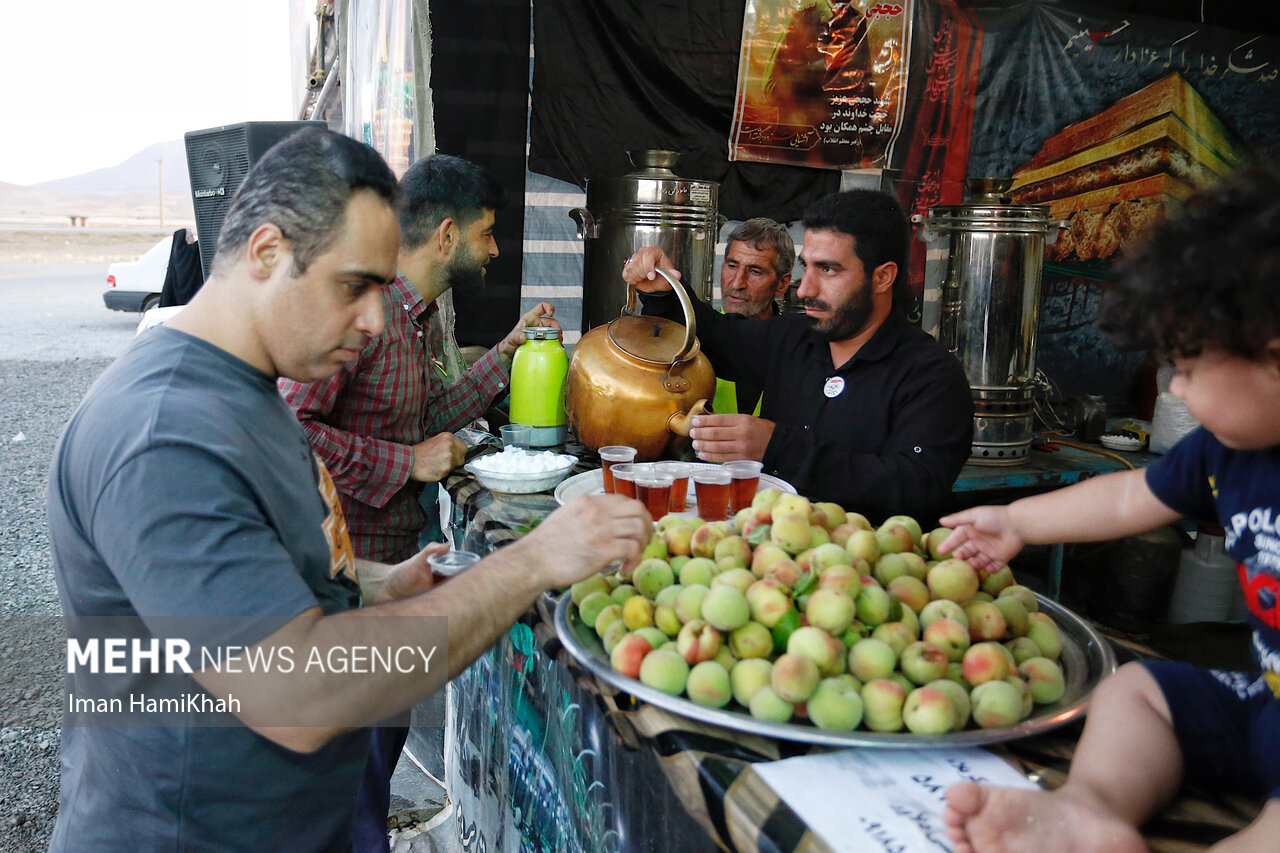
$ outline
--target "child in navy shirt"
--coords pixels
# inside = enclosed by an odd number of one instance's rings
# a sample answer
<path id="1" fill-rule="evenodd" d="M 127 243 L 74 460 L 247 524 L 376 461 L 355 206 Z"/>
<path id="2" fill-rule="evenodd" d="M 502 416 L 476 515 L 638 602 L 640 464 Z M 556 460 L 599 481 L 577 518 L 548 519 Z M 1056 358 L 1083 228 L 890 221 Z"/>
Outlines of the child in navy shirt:
<path id="1" fill-rule="evenodd" d="M 1280 310 L 1280 178 L 1264 170 L 1248 170 L 1191 198 L 1179 217 L 1157 224 L 1125 262 L 1120 282 L 1108 293 L 1102 327 L 1122 342 L 1170 357 L 1177 370 L 1170 387 L 1202 425 L 1149 468 L 1107 475 L 1004 506 L 977 507 L 941 519 L 956 531 L 942 546 L 987 572 L 1001 567 L 1026 544 L 1109 540 L 1139 533 L 1186 518 L 1219 520 L 1248 601 L 1258 673 L 1222 672 L 1175 662 L 1143 661 L 1127 664 L 1097 687 L 1066 784 L 1053 792 L 1034 792 L 963 783 L 950 788 L 945 819 L 957 852 L 1082 850 L 1124 853 L 1147 850 L 1137 829 L 1176 795 L 1184 779 L 1266 800 L 1258 819 L 1214 850 L 1280 850 L 1280 562 Z"/>

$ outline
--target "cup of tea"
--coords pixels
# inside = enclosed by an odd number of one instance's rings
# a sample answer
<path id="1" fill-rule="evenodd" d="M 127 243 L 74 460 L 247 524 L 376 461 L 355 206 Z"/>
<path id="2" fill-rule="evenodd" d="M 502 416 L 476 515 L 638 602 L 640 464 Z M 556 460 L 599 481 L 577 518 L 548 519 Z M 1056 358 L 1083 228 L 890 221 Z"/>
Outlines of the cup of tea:
<path id="1" fill-rule="evenodd" d="M 731 475 L 722 465 L 712 468 L 698 468 L 691 473 L 695 492 L 698 516 L 705 521 L 722 521 L 727 520 Z"/>
<path id="2" fill-rule="evenodd" d="M 611 466 L 610 474 L 613 493 L 631 498 L 636 498 L 635 477 L 648 468 L 644 465 L 628 462 L 619 462 Z"/>
<path id="3" fill-rule="evenodd" d="M 636 498 L 645 504 L 651 517 L 656 520 L 661 518 L 667 514 L 670 501 L 670 497 L 674 479 L 671 475 L 660 472 L 654 465 L 648 470 L 635 475 Z"/>
<path id="4" fill-rule="evenodd" d="M 456 576 L 472 566 L 481 559 L 480 555 L 470 551 L 452 550 L 441 554 L 433 555 L 428 557 L 428 562 L 432 572 L 433 580 L 433 585 L 437 586 Z"/>
<path id="5" fill-rule="evenodd" d="M 604 480 L 604 492 L 609 493 L 615 493 L 615 487 L 613 482 L 612 469 L 615 464 L 633 462 L 637 453 L 636 448 L 628 446 L 606 446 L 599 449 L 598 454 L 601 460 L 601 464 Z"/>
<path id="6" fill-rule="evenodd" d="M 671 513 L 681 512 L 685 510 L 688 493 L 689 478 L 693 467 L 687 463 L 671 461 L 657 463 L 656 467 L 660 474 L 668 474 L 673 477 L 673 482 L 668 509 Z"/>
<path id="7" fill-rule="evenodd" d="M 723 467 L 730 473 L 731 483 L 729 502 L 729 512 L 735 513 L 742 509 L 750 506 L 754 498 L 763 466 L 761 462 L 748 460 L 738 460 L 724 463 Z"/>

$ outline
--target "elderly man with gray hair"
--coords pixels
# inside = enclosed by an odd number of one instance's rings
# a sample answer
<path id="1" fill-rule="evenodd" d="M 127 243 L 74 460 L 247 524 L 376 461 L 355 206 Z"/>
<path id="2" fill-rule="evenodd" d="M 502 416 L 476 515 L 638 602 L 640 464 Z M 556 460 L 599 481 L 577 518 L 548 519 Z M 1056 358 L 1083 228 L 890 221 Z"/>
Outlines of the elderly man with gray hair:
<path id="1" fill-rule="evenodd" d="M 760 217 L 743 221 L 728 236 L 721 272 L 721 303 L 723 312 L 741 315 L 748 319 L 763 319 L 780 315 L 781 310 L 777 302 L 790 286 L 795 258 L 794 241 L 785 226 L 771 219 Z M 743 413 L 758 415 L 762 395 L 760 386 L 740 381 L 736 383 L 718 378 L 713 406 L 714 411 L 721 414 Z"/>
<path id="2" fill-rule="evenodd" d="M 776 301 L 783 296 L 791 283 L 795 254 L 794 241 L 785 226 L 770 219 L 761 217 L 744 221 L 728 235 L 721 273 L 722 311 L 741 315 L 749 319 L 763 319 L 781 313 Z"/>

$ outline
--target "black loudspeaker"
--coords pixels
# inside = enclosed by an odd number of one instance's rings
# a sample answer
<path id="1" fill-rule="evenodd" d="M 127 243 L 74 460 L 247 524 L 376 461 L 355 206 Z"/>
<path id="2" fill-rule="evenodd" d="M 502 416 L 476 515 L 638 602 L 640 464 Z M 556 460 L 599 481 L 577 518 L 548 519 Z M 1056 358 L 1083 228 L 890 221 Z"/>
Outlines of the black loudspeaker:
<path id="1" fill-rule="evenodd" d="M 201 261 L 205 278 L 209 277 L 221 227 L 233 196 L 253 165 L 275 143 L 297 131 L 310 126 L 327 127 L 324 121 L 280 121 L 276 122 L 247 122 L 185 133 L 185 143 Z"/>

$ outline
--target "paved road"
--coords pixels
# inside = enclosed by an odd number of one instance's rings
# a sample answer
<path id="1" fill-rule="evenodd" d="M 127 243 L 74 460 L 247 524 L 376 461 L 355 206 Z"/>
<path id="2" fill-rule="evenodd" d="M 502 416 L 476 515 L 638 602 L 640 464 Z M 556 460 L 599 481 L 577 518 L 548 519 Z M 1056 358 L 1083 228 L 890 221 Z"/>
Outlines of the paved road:
<path id="1" fill-rule="evenodd" d="M 0 360 L 13 359 L 40 361 L 111 358 L 118 356 L 134 335 L 140 315 L 106 310 L 101 295 L 106 288 L 106 264 L 0 264 Z"/>

